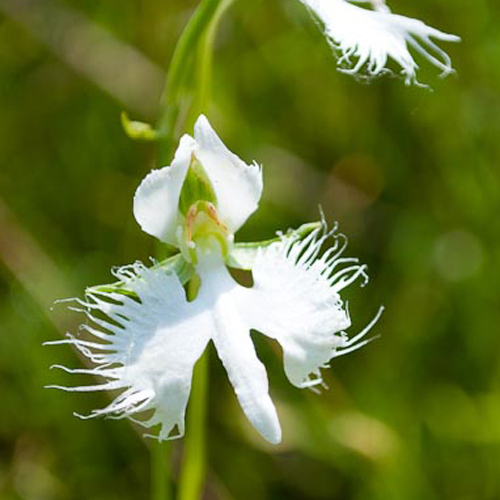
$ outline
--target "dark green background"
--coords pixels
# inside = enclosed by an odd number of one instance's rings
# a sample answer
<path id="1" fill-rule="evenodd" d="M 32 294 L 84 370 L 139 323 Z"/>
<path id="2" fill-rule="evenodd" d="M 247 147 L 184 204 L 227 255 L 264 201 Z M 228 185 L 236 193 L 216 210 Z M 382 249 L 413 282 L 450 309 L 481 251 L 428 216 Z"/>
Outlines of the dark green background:
<path id="1" fill-rule="evenodd" d="M 303 6 L 296 0 L 237 0 L 221 25 L 216 48 L 211 121 L 229 147 L 247 161 L 255 159 L 264 165 L 265 193 L 259 210 L 238 234 L 240 240 L 264 239 L 279 230 L 317 219 L 320 203 L 330 223 L 336 220 L 350 240 L 349 253 L 368 263 L 372 280 L 366 288 L 351 287 L 343 297 L 349 300 L 354 332 L 359 331 L 383 302 L 387 311 L 374 330 L 382 337 L 359 352 L 334 361 L 325 376 L 331 389 L 319 395 L 293 388 L 284 377 L 279 349 L 256 334 L 258 352 L 268 368 L 272 394 L 283 424 L 284 442 L 276 448 L 266 445 L 243 418 L 223 369 L 212 352 L 209 421 L 209 473 L 206 499 L 377 500 L 492 500 L 500 498 L 500 327 L 500 154 L 500 6 L 484 0 L 393 1 L 393 9 L 464 37 L 461 44 L 446 44 L 458 73 L 442 81 L 423 60 L 421 76 L 435 91 L 405 87 L 401 81 L 387 77 L 367 85 L 337 72 L 329 46 Z M 103 420 L 81 421 L 71 415 L 105 405 L 109 396 L 68 394 L 41 388 L 48 383 L 73 384 L 72 376 L 47 370 L 55 362 L 77 367 L 81 363 L 68 347 L 41 347 L 41 343 L 76 327 L 79 318 L 59 308 L 49 309 L 55 298 L 80 295 L 85 286 L 110 281 L 110 266 L 145 260 L 155 251 L 154 239 L 141 232 L 130 211 L 133 191 L 154 162 L 154 146 L 131 142 L 122 131 L 118 115 L 123 108 L 136 118 L 153 119 L 165 68 L 181 30 L 196 4 L 192 1 L 114 0 L 57 2 L 0 0 L 0 499 L 33 500 L 141 499 L 149 496 L 149 446 L 128 423 Z M 95 37 L 88 23 L 96 23 L 122 44 L 110 48 L 108 38 Z M 106 85 L 118 90 L 124 103 L 98 85 L 101 74 L 107 74 Z M 176 442 L 172 453 L 172 474 L 176 476 L 182 443 Z M 129 59 L 127 46 L 137 47 L 143 58 Z"/>

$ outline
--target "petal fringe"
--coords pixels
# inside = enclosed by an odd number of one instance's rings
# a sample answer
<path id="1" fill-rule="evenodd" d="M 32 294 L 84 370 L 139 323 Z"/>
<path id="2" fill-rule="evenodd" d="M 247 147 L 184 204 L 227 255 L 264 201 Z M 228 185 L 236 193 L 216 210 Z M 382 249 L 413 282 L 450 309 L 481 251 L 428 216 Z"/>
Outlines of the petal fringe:
<path id="1" fill-rule="evenodd" d="M 298 387 L 304 388 L 322 384 L 320 369 L 326 366 L 332 358 L 356 349 L 367 343 L 363 338 L 378 319 L 381 311 L 365 330 L 350 340 L 344 330 L 351 325 L 349 314 L 340 297 L 339 292 L 360 278 L 363 284 L 367 282 L 366 266 L 359 264 L 357 259 L 341 257 L 346 245 L 345 236 L 335 234 L 336 227 L 328 232 L 325 222 L 302 241 L 294 241 L 283 237 L 281 241 L 261 250 L 253 267 L 254 288 L 244 290 L 240 303 L 246 322 L 256 329 L 279 342 L 283 348 L 285 371 L 291 383 Z M 329 240 L 334 244 L 321 255 L 322 249 Z"/>
<path id="2" fill-rule="evenodd" d="M 77 306 L 72 308 L 85 314 L 89 322 L 80 328 L 87 338 L 81 338 L 68 334 L 66 339 L 48 343 L 52 345 L 71 344 L 95 365 L 92 369 L 72 369 L 57 365 L 53 366 L 73 374 L 86 374 L 102 377 L 108 381 L 98 385 L 70 387 L 50 386 L 67 391 L 80 392 L 125 389 L 106 408 L 94 410 L 90 415 L 80 418 L 90 418 L 104 415 L 116 418 L 130 417 L 148 411 L 154 411 L 148 420 L 133 418 L 144 427 L 162 425 L 157 438 L 161 440 L 183 435 L 185 411 L 190 391 L 193 367 L 205 348 L 210 338 L 211 328 L 197 308 L 188 303 L 184 290 L 175 273 L 167 273 L 160 269 L 148 269 L 139 263 L 113 271 L 117 278 L 126 282 L 128 288 L 134 292 L 137 298 L 115 292 L 87 292 L 85 300 L 75 299 Z M 171 436 L 175 427 L 178 435 Z"/>

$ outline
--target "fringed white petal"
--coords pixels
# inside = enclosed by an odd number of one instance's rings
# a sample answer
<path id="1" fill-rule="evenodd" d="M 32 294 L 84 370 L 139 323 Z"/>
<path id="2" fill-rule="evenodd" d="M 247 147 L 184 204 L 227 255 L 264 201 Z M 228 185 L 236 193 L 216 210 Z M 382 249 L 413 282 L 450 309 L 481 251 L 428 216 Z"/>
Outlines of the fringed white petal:
<path id="1" fill-rule="evenodd" d="M 143 179 L 135 194 L 133 210 L 135 218 L 144 231 L 167 243 L 177 246 L 176 230 L 179 210 L 178 209 L 180 194 L 191 160 L 195 144 L 194 139 L 185 134 L 181 140 L 171 165 L 158 170 L 154 170 Z"/>
<path id="2" fill-rule="evenodd" d="M 324 25 L 325 33 L 335 50 L 340 53 L 339 64 L 342 71 L 361 76 L 373 77 L 389 71 L 386 66 L 389 59 L 393 59 L 400 67 L 406 84 L 418 83 L 416 73 L 418 66 L 409 49 L 411 48 L 441 70 L 441 77 L 453 72 L 451 59 L 431 38 L 455 43 L 461 39 L 457 36 L 445 33 L 428 26 L 421 21 L 381 10 L 374 11 L 353 5 L 344 0 L 300 0 L 317 15 Z"/>
<path id="3" fill-rule="evenodd" d="M 334 235 L 334 231 L 327 232 L 324 226 L 318 228 L 302 241 L 296 241 L 284 239 L 260 251 L 252 270 L 254 283 L 253 289 L 245 289 L 241 302 L 245 320 L 256 329 L 279 342 L 283 348 L 285 371 L 292 384 L 301 388 L 314 386 L 322 382 L 320 370 L 333 358 L 364 345 L 367 341 L 363 339 L 369 328 L 350 340 L 344 331 L 352 323 L 339 295 L 341 290 L 357 279 L 367 280 L 364 266 L 359 264 L 357 259 L 340 257 L 345 247 L 345 239 Z M 333 239 L 333 246 L 321 255 L 321 249 L 328 239 Z"/>
<path id="4" fill-rule="evenodd" d="M 262 192 L 262 174 L 260 166 L 255 164 L 248 165 L 237 156 L 228 150 L 211 126 L 205 116 L 201 115 L 195 125 L 194 136 L 198 146 L 196 155 L 211 182 L 217 199 L 216 204 L 220 219 L 225 223 L 231 232 L 236 232 L 257 208 Z"/>
<path id="5" fill-rule="evenodd" d="M 245 414 L 255 428 L 265 439 L 274 444 L 281 442 L 281 430 L 275 407 L 269 395 L 269 387 L 267 375 L 265 368 L 258 358 L 250 334 L 250 325 L 244 322 L 240 312 L 240 299 L 243 288 L 234 282 L 225 267 L 222 266 L 208 270 L 201 270 L 200 274 L 202 282 L 199 296 L 196 300 L 207 304 L 211 302 L 211 312 L 214 325 L 212 338 L 219 356 L 226 370 L 239 402 Z"/>
<path id="6" fill-rule="evenodd" d="M 84 325 L 83 329 L 97 340 L 93 341 L 74 337 L 53 343 L 67 343 L 73 345 L 97 366 L 92 370 L 73 370 L 62 368 L 71 373 L 86 373 L 100 376 L 109 380 L 105 384 L 61 389 L 73 391 L 84 391 L 126 389 L 106 408 L 93 411 L 89 417 L 104 415 L 120 418 L 133 416 L 144 411 L 153 410 L 153 415 L 146 421 L 133 419 L 146 427 L 161 424 L 159 439 L 170 439 L 184 434 L 184 415 L 190 391 L 193 367 L 208 343 L 211 332 L 211 323 L 205 312 L 187 302 L 184 289 L 174 273 L 168 274 L 159 269 L 147 269 L 139 263 L 114 272 L 137 295 L 138 300 L 122 294 L 110 292 L 89 293 L 84 301 L 79 301 L 81 310 L 86 313 L 92 324 Z M 171 435 L 176 426 L 178 435 Z"/>

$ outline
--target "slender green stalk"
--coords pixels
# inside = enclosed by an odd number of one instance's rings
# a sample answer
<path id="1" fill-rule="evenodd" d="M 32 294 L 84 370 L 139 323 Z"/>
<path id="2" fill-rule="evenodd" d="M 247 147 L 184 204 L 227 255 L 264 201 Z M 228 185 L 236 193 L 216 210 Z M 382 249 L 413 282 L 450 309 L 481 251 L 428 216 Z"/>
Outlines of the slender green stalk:
<path id="1" fill-rule="evenodd" d="M 170 487 L 169 469 L 168 468 L 171 450 L 170 444 L 163 442 L 153 442 L 151 449 L 151 496 L 152 500 L 169 500 L 173 499 Z"/>
<path id="2" fill-rule="evenodd" d="M 179 481 L 177 500 L 198 500 L 202 492 L 206 470 L 206 405 L 208 385 L 208 352 L 205 352 L 196 365 L 193 375 L 192 391 L 190 397 L 186 426 L 188 430 L 184 439 L 183 461 Z M 188 284 L 187 295 L 188 301 L 193 301 L 196 297 L 201 283 L 198 275 L 195 274 Z"/>
<path id="3" fill-rule="evenodd" d="M 217 30 L 221 19 L 228 8 L 234 0 L 221 0 L 216 9 L 198 46 L 198 53 L 196 83 L 196 89 L 191 108 L 185 127 L 187 130 L 191 129 L 200 113 L 206 112 L 209 104 L 209 99 L 211 88 L 214 46 Z"/>
<path id="4" fill-rule="evenodd" d="M 194 371 L 192 392 L 190 398 L 187 420 L 187 431 L 184 441 L 184 449 L 183 462 L 179 481 L 178 500 L 199 500 L 201 496 L 205 479 L 206 471 L 206 407 L 208 383 L 208 367 L 209 353 L 207 350 L 199 360 Z"/>
<path id="5" fill-rule="evenodd" d="M 194 48 L 197 44 L 206 27 L 211 20 L 221 0 L 202 0 L 192 16 L 180 37 L 173 54 L 168 73 L 166 84 L 161 99 L 162 112 L 168 104 L 168 100 L 174 97 L 182 84 L 182 80 L 187 71 L 187 62 L 194 53 Z"/>
<path id="6" fill-rule="evenodd" d="M 190 64 L 195 56 L 199 42 L 222 0 L 202 0 L 189 21 L 178 42 L 171 60 L 166 83 L 162 96 L 159 122 L 157 127 L 162 137 L 159 143 L 159 157 L 161 163 L 168 162 L 171 157 L 176 126 L 180 109 L 180 99 L 184 81 L 189 72 Z"/>

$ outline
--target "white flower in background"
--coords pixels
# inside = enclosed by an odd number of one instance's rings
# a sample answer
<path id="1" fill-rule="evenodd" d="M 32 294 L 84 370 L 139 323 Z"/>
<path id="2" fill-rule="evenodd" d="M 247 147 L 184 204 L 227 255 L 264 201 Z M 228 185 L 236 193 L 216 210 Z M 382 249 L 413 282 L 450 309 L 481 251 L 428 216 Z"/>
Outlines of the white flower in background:
<path id="1" fill-rule="evenodd" d="M 388 72 L 387 63 L 390 58 L 399 65 L 406 84 L 418 83 L 416 75 L 418 67 L 410 51 L 411 48 L 441 70 L 441 77 L 453 72 L 451 58 L 431 39 L 453 42 L 457 42 L 461 39 L 457 36 L 445 33 L 426 25 L 422 21 L 391 13 L 383 1 L 379 0 L 370 1 L 375 10 L 371 10 L 351 4 L 346 0 L 299 0 L 318 17 L 324 26 L 325 34 L 336 52 L 339 54 L 339 68 L 344 72 L 361 76 L 374 77 Z"/>
<path id="2" fill-rule="evenodd" d="M 381 313 L 360 333 L 349 339 L 344 331 L 352 323 L 339 295 L 340 291 L 359 278 L 366 279 L 365 268 L 357 259 L 340 257 L 345 247 L 345 240 L 326 229 L 325 223 L 310 224 L 261 244 L 233 244 L 233 235 L 258 206 L 262 189 L 262 174 L 259 165 L 247 165 L 225 147 L 205 117 L 201 116 L 196 123 L 194 137 L 183 136 L 171 166 L 151 172 L 141 183 L 134 198 L 134 214 L 143 230 L 164 242 L 181 248 L 179 254 L 150 268 L 138 263 L 113 271 L 120 282 L 114 285 L 90 288 L 77 309 L 88 315 L 89 323 L 82 325 L 84 335 L 50 343 L 73 345 L 96 366 L 91 369 L 70 369 L 58 366 L 69 372 L 103 376 L 107 382 L 97 385 L 59 388 L 70 391 L 123 390 L 109 406 L 93 411 L 89 417 L 104 415 L 130 418 L 148 428 L 160 424 L 159 440 L 183 436 L 185 413 L 191 387 L 193 367 L 211 340 L 214 344 L 246 416 L 263 437 L 272 443 L 281 441 L 281 430 L 275 407 L 270 397 L 266 370 L 257 356 L 249 331 L 253 328 L 279 342 L 283 350 L 285 371 L 290 382 L 301 389 L 322 383 L 320 371 L 332 358 L 355 350 L 368 342 L 364 337 Z M 226 265 L 252 270 L 252 288 L 241 287 L 230 275 Z M 200 278 L 200 285 L 196 297 L 189 302 L 183 285 L 195 274 Z M 137 419 L 138 414 L 149 410 L 148 419 Z M 322 248 L 329 240 L 334 244 L 323 253 Z"/>

